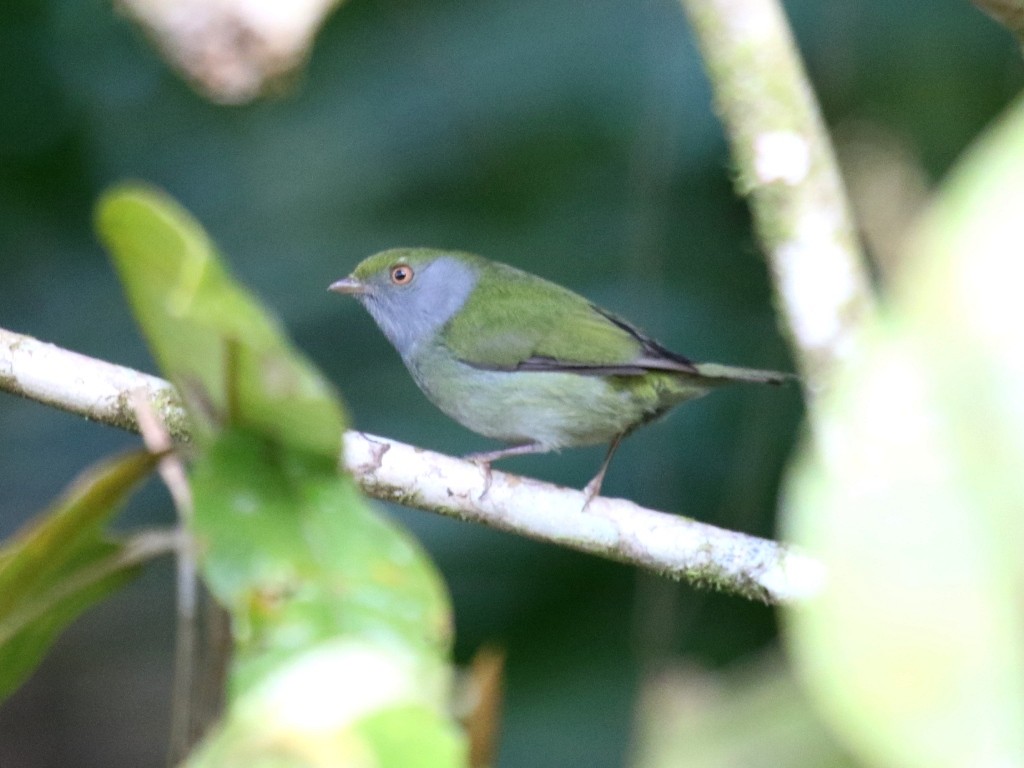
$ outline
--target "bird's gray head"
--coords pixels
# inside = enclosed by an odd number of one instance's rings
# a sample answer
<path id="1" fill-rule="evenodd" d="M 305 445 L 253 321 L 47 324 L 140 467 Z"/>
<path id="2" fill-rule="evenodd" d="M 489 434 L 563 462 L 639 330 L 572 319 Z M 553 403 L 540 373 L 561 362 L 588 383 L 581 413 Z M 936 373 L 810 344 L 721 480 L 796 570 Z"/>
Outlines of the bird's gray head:
<path id="1" fill-rule="evenodd" d="M 468 254 L 423 248 L 404 248 L 384 251 L 369 257 L 359 264 L 350 276 L 331 284 L 330 290 L 355 296 L 363 304 L 385 335 L 403 358 L 413 355 L 418 345 L 434 336 L 465 303 L 477 282 L 479 270 L 475 257 Z"/>

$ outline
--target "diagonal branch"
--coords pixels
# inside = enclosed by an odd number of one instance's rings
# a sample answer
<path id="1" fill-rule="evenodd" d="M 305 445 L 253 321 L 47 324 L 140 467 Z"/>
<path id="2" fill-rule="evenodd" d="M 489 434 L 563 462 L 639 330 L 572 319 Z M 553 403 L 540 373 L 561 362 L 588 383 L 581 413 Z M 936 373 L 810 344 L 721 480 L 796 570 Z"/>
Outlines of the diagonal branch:
<path id="1" fill-rule="evenodd" d="M 819 591 L 825 576 L 819 563 L 787 546 L 681 517 L 646 509 L 626 500 L 598 498 L 583 513 L 584 493 L 493 470 L 489 488 L 482 470 L 475 464 L 382 438 L 349 431 L 344 440 L 345 463 L 365 492 L 370 496 L 466 520 L 645 568 L 675 579 L 682 579 L 771 604 L 800 599 Z M 86 356 L 0 328 L 0 389 L 112 426 L 138 432 L 130 394 L 141 387 L 160 416 L 179 439 L 187 437 L 186 417 L 170 384 L 155 377 Z"/>
<path id="2" fill-rule="evenodd" d="M 779 308 L 799 366 L 812 412 L 818 396 L 830 390 L 835 375 L 854 361 L 860 346 L 860 330 L 874 310 L 874 294 L 828 134 L 779 0 L 680 0 L 693 29 L 711 82 L 715 105 L 729 138 L 739 193 L 750 197 L 754 226 L 774 278 Z M 812 429 L 821 426 L 812 418 Z"/>
<path id="3" fill-rule="evenodd" d="M 138 389 L 153 406 L 174 439 L 180 441 L 189 439 L 186 418 L 173 385 L 163 379 L 93 358 L 0 328 L 0 389 L 99 422 L 137 433 L 139 429 L 132 393 Z"/>

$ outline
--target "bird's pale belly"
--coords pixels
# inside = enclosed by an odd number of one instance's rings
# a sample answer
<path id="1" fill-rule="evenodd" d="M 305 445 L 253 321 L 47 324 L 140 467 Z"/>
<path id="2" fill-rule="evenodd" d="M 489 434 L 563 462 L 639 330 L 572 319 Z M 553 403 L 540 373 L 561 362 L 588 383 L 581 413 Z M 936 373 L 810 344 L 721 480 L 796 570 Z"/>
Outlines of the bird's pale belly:
<path id="1" fill-rule="evenodd" d="M 421 361 L 419 366 L 409 366 L 418 384 L 432 402 L 449 416 L 478 434 L 512 443 L 538 443 L 549 449 L 605 443 L 632 427 L 655 418 L 672 404 L 688 397 L 677 391 L 668 396 L 647 382 L 623 378 L 559 372 L 511 372 L 483 370 L 455 361 Z M 695 389 L 689 397 L 704 393 Z"/>

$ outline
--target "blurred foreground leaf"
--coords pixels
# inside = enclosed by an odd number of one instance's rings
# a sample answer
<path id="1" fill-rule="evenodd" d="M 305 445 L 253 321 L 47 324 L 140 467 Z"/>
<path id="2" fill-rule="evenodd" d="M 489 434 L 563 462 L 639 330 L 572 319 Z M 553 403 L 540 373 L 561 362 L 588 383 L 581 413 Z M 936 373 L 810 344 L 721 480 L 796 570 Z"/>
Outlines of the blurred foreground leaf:
<path id="1" fill-rule="evenodd" d="M 636 768 L 775 768 L 782 766 L 789 768 L 853 768 L 856 764 L 839 746 L 816 714 L 782 659 L 770 653 L 754 663 L 739 664 L 726 671 L 714 672 L 695 669 L 663 669 L 646 681 L 639 705 L 637 753 L 632 765 Z"/>
<path id="2" fill-rule="evenodd" d="M 29 524 L 0 550 L 0 699 L 5 698 L 31 673 L 60 631 L 83 611 L 134 576 L 138 562 L 125 556 L 125 545 L 104 535 L 104 527 L 132 488 L 153 469 L 157 459 L 146 452 L 136 452 L 108 461 L 84 472 L 52 507 Z"/>
<path id="3" fill-rule="evenodd" d="M 888 316 L 871 333 L 871 354 L 833 396 L 817 454 L 804 459 L 789 487 L 789 534 L 825 562 L 831 581 L 821 598 L 789 611 L 789 636 L 797 663 L 831 724 L 872 764 L 928 767 L 1024 765 L 1024 517 L 1024 307 L 1022 285 L 1020 219 L 1024 204 L 1024 102 L 1019 102 L 975 149 L 948 182 L 920 228 L 894 291 Z"/>
<path id="4" fill-rule="evenodd" d="M 369 508 L 350 477 L 338 473 L 344 415 L 331 387 L 290 345 L 262 307 L 227 276 L 208 237 L 187 213 L 161 193 L 140 188 L 124 188 L 107 194 L 98 208 L 99 225 L 154 353 L 167 374 L 181 389 L 199 439 L 192 463 L 193 527 L 206 586 L 230 614 L 235 647 L 225 716 L 187 763 L 191 766 L 359 766 L 444 768 L 466 764 L 464 737 L 448 713 L 450 672 L 447 661 L 452 639 L 449 600 L 436 570 L 413 539 Z"/>
<path id="5" fill-rule="evenodd" d="M 209 440 L 225 425 L 245 426 L 296 449 L 314 452 L 332 460 L 337 458 L 344 416 L 331 388 L 305 359 L 293 350 L 278 325 L 249 293 L 237 285 L 224 270 L 215 248 L 199 224 L 173 200 L 157 190 L 136 186 L 112 189 L 98 205 L 97 224 L 157 362 L 181 393 L 193 423 L 193 434 L 200 440 Z"/>
<path id="6" fill-rule="evenodd" d="M 378 641 L 439 657 L 450 649 L 451 623 L 444 590 L 437 573 L 413 539 L 369 508 L 351 479 L 322 471 L 322 465 L 241 431 L 228 432 L 194 465 L 191 478 L 196 506 L 195 531 L 201 550 L 209 554 L 205 569 L 208 586 L 233 615 L 238 646 L 238 667 L 274 665 L 274 656 L 338 634 L 372 634 Z M 253 669 L 233 682 L 258 676 Z"/>
<path id="7" fill-rule="evenodd" d="M 464 749 L 459 731 L 447 719 L 450 675 L 445 662 L 451 644 L 451 623 L 445 590 L 436 572 L 413 540 L 369 510 L 351 480 L 324 472 L 320 464 L 238 431 L 226 433 L 195 466 L 192 479 L 196 505 L 196 532 L 204 557 L 207 585 L 231 613 L 237 646 L 229 694 L 233 702 L 225 727 L 194 762 L 196 766 L 247 765 L 267 753 L 279 756 L 283 765 L 337 766 L 360 765 L 373 754 L 375 766 L 457 766 Z"/>

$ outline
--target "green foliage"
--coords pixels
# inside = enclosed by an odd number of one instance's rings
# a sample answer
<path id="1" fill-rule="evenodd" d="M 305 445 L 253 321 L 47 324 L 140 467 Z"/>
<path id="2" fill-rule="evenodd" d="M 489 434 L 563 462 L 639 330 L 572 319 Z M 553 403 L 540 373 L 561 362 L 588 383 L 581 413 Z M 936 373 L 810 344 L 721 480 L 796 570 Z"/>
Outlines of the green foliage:
<path id="1" fill-rule="evenodd" d="M 1024 417 L 1020 396 L 1024 389 L 1024 305 L 1020 297 L 1020 215 L 1024 208 L 1024 102 L 1019 101 L 953 174 L 923 222 L 894 287 L 886 316 L 870 333 L 868 358 L 843 383 L 828 405 L 816 456 L 804 458 L 790 490 L 789 532 L 824 560 L 829 573 L 829 586 L 819 599 L 789 611 L 789 638 L 799 667 L 832 725 L 870 765 L 928 766 L 1024 765 L 1024 620 L 1024 563 L 1019 554 L 1024 531 Z"/>
<path id="2" fill-rule="evenodd" d="M 636 768 L 780 768 L 855 768 L 858 764 L 845 752 L 825 726 L 781 657 L 773 652 L 717 674 L 692 668 L 667 669 L 649 678 L 640 701 L 640 718 L 637 753 L 632 764 Z"/>
<path id="3" fill-rule="evenodd" d="M 450 650 L 451 622 L 445 592 L 437 574 L 412 538 L 367 507 L 352 481 L 304 457 L 242 430 L 229 430 L 194 464 L 191 479 L 196 509 L 194 529 L 204 558 L 207 585 L 232 614 L 237 647 L 235 693 L 292 654 L 339 636 L 372 636 L 376 643 L 439 658 Z"/>
<path id="4" fill-rule="evenodd" d="M 223 423 L 246 426 L 292 448 L 312 452 L 332 461 L 337 455 L 343 423 L 342 411 L 329 384 L 302 358 L 293 352 L 275 320 L 226 274 L 206 233 L 178 204 L 156 191 L 137 186 L 110 191 L 97 206 L 97 226 L 118 270 L 136 316 L 159 363 L 183 395 L 197 438 L 211 440 Z"/>
<path id="5" fill-rule="evenodd" d="M 0 549 L 0 699 L 6 698 L 35 668 L 59 632 L 83 611 L 131 579 L 137 571 L 137 563 L 127 556 L 124 541 L 107 538 L 104 527 L 129 492 L 154 466 L 156 460 L 151 454 L 135 452 L 106 462 L 83 473 L 59 500 Z"/>
<path id="6" fill-rule="evenodd" d="M 342 408 L 330 385 L 293 349 L 259 304 L 228 278 L 207 235 L 187 213 L 161 193 L 137 186 L 110 191 L 99 204 L 97 222 L 157 360 L 182 392 L 199 438 L 191 473 L 194 508 L 193 526 L 206 585 L 230 613 L 236 653 L 230 673 L 228 708 L 221 723 L 188 761 L 191 766 L 455 766 L 464 764 L 462 735 L 447 713 L 451 625 L 447 595 L 432 564 L 409 536 L 368 508 L 350 478 L 337 471 L 343 424 Z"/>

